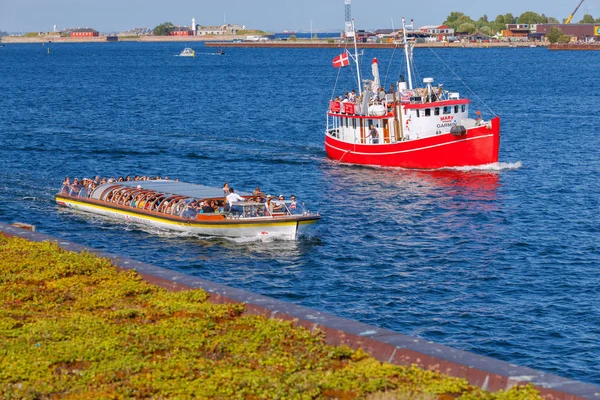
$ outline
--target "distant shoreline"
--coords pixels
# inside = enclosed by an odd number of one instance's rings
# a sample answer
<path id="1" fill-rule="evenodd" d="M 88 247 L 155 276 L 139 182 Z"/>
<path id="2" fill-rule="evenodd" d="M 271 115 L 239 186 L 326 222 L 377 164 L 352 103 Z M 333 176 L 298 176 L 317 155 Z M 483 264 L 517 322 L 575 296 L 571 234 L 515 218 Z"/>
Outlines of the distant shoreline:
<path id="1" fill-rule="evenodd" d="M 246 38 L 234 35 L 204 35 L 202 36 L 119 36 L 117 42 L 167 42 L 186 43 L 201 42 L 210 47 L 232 47 L 255 48 L 344 48 L 347 44 L 338 42 L 331 43 L 324 39 L 312 40 L 272 40 L 263 42 L 251 41 L 239 41 Z M 450 43 L 444 42 L 416 43 L 414 47 L 435 48 L 502 48 L 517 47 L 522 48 L 535 46 L 540 47 L 548 47 L 548 42 L 540 42 L 525 41 L 521 42 L 495 42 L 487 43 L 483 42 L 469 43 Z M 80 37 L 76 38 L 51 36 L 39 37 L 5 36 L 0 39 L 2 44 L 45 43 L 112 43 L 107 40 L 107 36 L 87 37 Z M 359 43 L 358 48 L 396 48 L 402 46 L 394 43 Z"/>
<path id="2" fill-rule="evenodd" d="M 118 42 L 199 42 L 222 41 L 230 41 L 243 39 L 242 37 L 233 35 L 204 35 L 202 36 L 118 36 Z M 49 36 L 32 37 L 16 36 L 4 36 L 0 38 L 0 42 L 5 44 L 12 43 L 108 43 L 107 37 L 115 37 L 102 35 L 94 37 L 71 37 Z"/>

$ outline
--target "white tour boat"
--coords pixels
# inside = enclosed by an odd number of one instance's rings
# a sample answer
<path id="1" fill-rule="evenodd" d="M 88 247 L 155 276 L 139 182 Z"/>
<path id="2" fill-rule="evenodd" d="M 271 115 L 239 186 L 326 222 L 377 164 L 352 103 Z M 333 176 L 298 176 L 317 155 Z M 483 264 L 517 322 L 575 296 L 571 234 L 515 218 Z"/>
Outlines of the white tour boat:
<path id="1" fill-rule="evenodd" d="M 228 237 L 262 237 L 271 236 L 295 239 L 306 232 L 321 216 L 306 209 L 304 204 L 291 200 L 276 200 L 268 197 L 265 202 L 255 201 L 250 194 L 240 193 L 243 201 L 234 202 L 227 208 L 223 189 L 169 180 L 155 180 L 151 181 L 133 181 L 108 183 L 102 184 L 91 190 L 78 185 L 64 185 L 60 192 L 56 194 L 57 205 L 120 219 L 125 221 L 163 229 L 202 235 Z"/>

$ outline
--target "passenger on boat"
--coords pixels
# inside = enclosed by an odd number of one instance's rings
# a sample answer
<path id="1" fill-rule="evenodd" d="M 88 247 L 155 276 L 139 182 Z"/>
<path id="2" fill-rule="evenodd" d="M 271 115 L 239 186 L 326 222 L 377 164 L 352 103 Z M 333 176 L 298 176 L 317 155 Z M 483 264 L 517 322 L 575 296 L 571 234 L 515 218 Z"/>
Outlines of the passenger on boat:
<path id="1" fill-rule="evenodd" d="M 229 186 L 227 182 L 225 182 L 223 188 L 224 197 L 227 197 L 228 196 L 230 192 L 229 190 Z"/>
<path id="2" fill-rule="evenodd" d="M 273 212 L 279 212 L 283 210 L 283 203 L 279 202 L 282 201 L 286 200 L 285 199 L 283 195 L 280 195 L 278 199 L 279 200 L 274 200 L 270 202 L 270 210 Z"/>
<path id="3" fill-rule="evenodd" d="M 349 95 L 349 101 L 353 103 L 357 102 L 356 101 L 356 91 L 353 89 Z"/>
<path id="4" fill-rule="evenodd" d="M 297 208 L 296 197 L 295 195 L 291 195 L 290 200 L 291 198 L 291 202 L 288 209 L 293 210 Z"/>
<path id="5" fill-rule="evenodd" d="M 266 196 L 266 200 L 265 204 L 268 210 L 271 211 L 271 203 L 274 196 L 273 196 L 269 194 L 269 195 Z"/>
<path id="6" fill-rule="evenodd" d="M 202 208 L 202 212 L 205 213 L 212 213 L 214 212 L 214 208 L 208 203 L 210 202 L 204 202 Z"/>
<path id="7" fill-rule="evenodd" d="M 375 129 L 373 124 L 371 124 L 369 134 L 365 137 L 373 139 L 371 141 L 372 144 L 378 144 L 379 139 L 377 130 Z"/>
<path id="8" fill-rule="evenodd" d="M 257 186 L 254 190 L 252 194 L 253 197 L 258 197 L 262 193 L 259 186 Z"/>
<path id="9" fill-rule="evenodd" d="M 227 203 L 230 209 L 235 202 L 243 202 L 244 200 L 243 198 L 236 193 L 234 192 L 234 188 L 232 187 L 230 188 L 229 189 L 229 193 L 226 198 L 227 199 Z"/>

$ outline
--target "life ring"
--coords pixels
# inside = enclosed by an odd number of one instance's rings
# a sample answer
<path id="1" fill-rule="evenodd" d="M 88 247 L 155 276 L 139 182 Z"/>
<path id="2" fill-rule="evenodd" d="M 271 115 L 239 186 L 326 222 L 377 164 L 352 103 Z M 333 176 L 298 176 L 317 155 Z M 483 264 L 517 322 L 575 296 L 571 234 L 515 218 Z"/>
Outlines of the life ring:
<path id="1" fill-rule="evenodd" d="M 410 131 L 410 126 L 411 120 L 412 119 L 408 118 L 405 123 L 405 129 Z"/>

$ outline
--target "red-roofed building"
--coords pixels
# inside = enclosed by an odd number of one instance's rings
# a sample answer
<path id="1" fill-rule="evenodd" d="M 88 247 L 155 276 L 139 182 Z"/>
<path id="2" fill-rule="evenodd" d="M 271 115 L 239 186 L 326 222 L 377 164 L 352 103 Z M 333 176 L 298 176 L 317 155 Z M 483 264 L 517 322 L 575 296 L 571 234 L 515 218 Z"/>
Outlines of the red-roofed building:
<path id="1" fill-rule="evenodd" d="M 93 29 L 89 28 L 76 28 L 78 29 L 74 29 L 66 30 L 69 32 L 69 36 L 72 37 L 95 37 L 99 36 L 99 32 Z"/>
<path id="2" fill-rule="evenodd" d="M 170 36 L 193 36 L 194 33 L 192 29 L 188 27 L 174 27 L 169 33 Z"/>
<path id="3" fill-rule="evenodd" d="M 436 37 L 438 41 L 444 41 L 448 39 L 448 37 L 453 37 L 455 32 L 453 28 L 445 25 L 435 26 L 434 25 L 422 26 L 419 30 L 430 35 L 430 37 Z"/>

